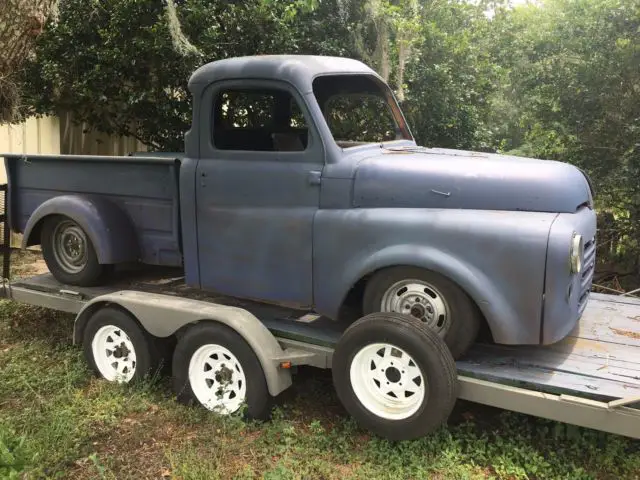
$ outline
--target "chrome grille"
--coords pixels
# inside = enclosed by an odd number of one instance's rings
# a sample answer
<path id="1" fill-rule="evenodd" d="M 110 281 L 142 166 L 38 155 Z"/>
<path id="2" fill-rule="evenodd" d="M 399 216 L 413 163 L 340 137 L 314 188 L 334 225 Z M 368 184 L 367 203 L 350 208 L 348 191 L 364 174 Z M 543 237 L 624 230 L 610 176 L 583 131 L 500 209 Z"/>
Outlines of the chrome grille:
<path id="1" fill-rule="evenodd" d="M 579 312 L 582 313 L 586 306 L 590 291 L 591 291 L 592 282 L 595 269 L 596 251 L 596 246 L 595 237 L 585 243 L 584 250 L 584 255 L 582 261 L 583 268 L 581 273 L 580 286 L 580 291 L 578 305 Z"/>

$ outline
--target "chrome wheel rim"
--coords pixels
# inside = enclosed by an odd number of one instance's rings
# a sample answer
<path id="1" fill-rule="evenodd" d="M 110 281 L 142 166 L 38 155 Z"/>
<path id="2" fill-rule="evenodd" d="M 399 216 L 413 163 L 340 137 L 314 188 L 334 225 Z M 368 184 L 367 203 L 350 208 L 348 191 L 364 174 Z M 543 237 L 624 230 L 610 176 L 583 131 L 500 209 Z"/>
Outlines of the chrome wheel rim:
<path id="1" fill-rule="evenodd" d="M 56 225 L 53 234 L 53 252 L 57 263 L 68 273 L 76 274 L 80 272 L 86 267 L 88 259 L 88 241 L 85 232 L 75 223 L 71 221 L 62 221 Z"/>
<path id="2" fill-rule="evenodd" d="M 450 327 L 450 309 L 444 297 L 437 288 L 430 284 L 421 280 L 413 279 L 406 279 L 395 283 L 386 290 L 382 297 L 381 304 L 381 312 L 395 312 L 410 315 L 424 322 L 442 337 L 446 334 Z"/>
<path id="3" fill-rule="evenodd" d="M 125 331 L 116 326 L 111 325 L 107 325 L 100 328 L 96 333 L 93 338 L 91 347 L 94 361 L 99 372 L 106 380 L 113 381 L 119 383 L 128 383 L 135 375 L 137 360 L 135 349 L 131 340 Z"/>
<path id="4" fill-rule="evenodd" d="M 209 344 L 200 347 L 193 355 L 190 361 L 188 375 L 191 388 L 198 401 L 207 409 L 223 415 L 229 415 L 239 410 L 245 401 L 246 397 L 246 376 L 238 358 L 229 350 L 221 345 Z"/>
<path id="5" fill-rule="evenodd" d="M 415 361 L 406 351 L 391 344 L 383 343 L 375 343 L 366 346 L 358 351 L 351 362 L 350 371 L 350 380 L 354 393 L 364 408 L 379 417 L 390 420 L 402 420 L 414 415 L 420 408 L 426 398 L 428 387 L 426 378 Z"/>

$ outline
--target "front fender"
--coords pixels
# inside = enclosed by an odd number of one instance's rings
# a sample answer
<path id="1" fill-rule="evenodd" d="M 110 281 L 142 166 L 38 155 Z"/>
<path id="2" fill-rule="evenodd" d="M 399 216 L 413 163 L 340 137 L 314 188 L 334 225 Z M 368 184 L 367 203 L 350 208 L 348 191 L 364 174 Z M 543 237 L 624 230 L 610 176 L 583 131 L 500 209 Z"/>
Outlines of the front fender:
<path id="1" fill-rule="evenodd" d="M 387 247 L 366 258 L 357 260 L 348 265 L 345 273 L 350 285 L 354 285 L 362 278 L 384 268 L 406 265 L 427 269 L 444 275 L 465 291 L 476 303 L 486 318 L 491 318 L 490 328 L 496 341 L 516 338 L 520 335 L 518 323 L 511 321 L 516 317 L 516 313 L 492 281 L 484 273 L 473 266 L 462 262 L 455 257 L 443 251 L 428 246 L 405 244 Z"/>
<path id="2" fill-rule="evenodd" d="M 104 264 L 114 264 L 139 260 L 139 247 L 136 235 L 130 220 L 125 213 L 114 204 L 102 198 L 88 195 L 62 195 L 50 199 L 44 202 L 33 212 L 24 229 L 23 247 L 40 244 L 40 234 L 43 223 L 46 218 L 53 215 L 60 215 L 68 217 L 74 221 L 85 231 L 95 248 L 99 263 Z"/>
<path id="3" fill-rule="evenodd" d="M 314 304 L 317 312 L 334 319 L 338 316 L 345 299 L 352 294 L 360 295 L 360 291 L 352 289 L 376 270 L 393 266 L 414 266 L 438 272 L 459 285 L 476 303 L 484 315 L 496 341 L 511 344 L 538 344 L 540 340 L 545 264 L 550 226 L 558 214 L 550 213 L 445 209 L 378 208 L 374 209 L 320 210 L 314 222 Z"/>

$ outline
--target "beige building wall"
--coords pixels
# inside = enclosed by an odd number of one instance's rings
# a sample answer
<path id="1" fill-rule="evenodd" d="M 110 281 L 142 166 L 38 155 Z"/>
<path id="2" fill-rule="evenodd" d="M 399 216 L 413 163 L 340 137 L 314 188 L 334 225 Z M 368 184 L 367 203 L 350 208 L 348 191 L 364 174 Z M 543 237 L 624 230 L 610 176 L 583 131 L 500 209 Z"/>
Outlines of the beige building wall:
<path id="1" fill-rule="evenodd" d="M 22 124 L 0 125 L 0 153 L 39 154 L 116 155 L 126 155 L 131 152 L 138 151 L 146 151 L 146 147 L 135 139 L 124 137 L 116 137 L 94 132 L 87 132 L 88 128 L 85 124 L 78 125 L 74 124 L 70 115 L 64 114 L 59 117 L 52 116 L 27 118 Z M 4 163 L 0 157 L 0 184 L 6 183 L 7 179 Z M 21 240 L 18 235 L 12 235 L 11 243 L 15 247 L 19 247 Z M 3 230 L 0 226 L 0 236 Z"/>
<path id="2" fill-rule="evenodd" d="M 33 117 L 20 124 L 0 125 L 0 153 L 59 154 L 61 141 L 60 134 L 60 120 L 56 117 L 45 117 L 37 118 Z M 6 174 L 3 163 L 0 169 L 0 183 L 6 183 Z"/>
<path id="3" fill-rule="evenodd" d="M 32 117 L 19 124 L 5 125 L 0 125 L 0 153 L 49 154 L 108 155 L 125 155 L 137 151 L 146 151 L 146 147 L 136 139 L 128 137 L 116 137 L 89 130 L 86 124 L 74 124 L 71 115 L 63 114 L 59 117 Z M 3 164 L 0 170 L 0 183 L 6 183 L 6 173 Z"/>
<path id="4" fill-rule="evenodd" d="M 146 151 L 146 147 L 140 142 L 134 138 L 128 137 L 121 137 L 111 136 L 90 130 L 86 124 L 74 124 L 71 114 L 61 114 L 60 119 L 60 152 L 67 154 L 90 155 L 126 155 L 131 152 L 140 151 Z"/>

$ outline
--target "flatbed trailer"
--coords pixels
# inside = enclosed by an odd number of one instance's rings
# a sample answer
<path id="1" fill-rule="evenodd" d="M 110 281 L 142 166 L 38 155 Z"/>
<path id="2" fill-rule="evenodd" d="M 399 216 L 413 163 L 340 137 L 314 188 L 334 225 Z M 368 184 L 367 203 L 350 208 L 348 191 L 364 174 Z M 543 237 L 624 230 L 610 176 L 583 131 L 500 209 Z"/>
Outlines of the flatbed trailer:
<path id="1" fill-rule="evenodd" d="M 640 439 L 640 299 L 593 293 L 578 325 L 570 335 L 560 342 L 549 346 L 515 347 L 485 343 L 478 344 L 462 359 L 457 361 L 458 398 L 557 421 Z M 266 327 L 282 350 L 278 359 L 282 365 L 309 365 L 321 368 L 331 368 L 334 350 L 347 326 L 310 313 L 206 293 L 186 287 L 179 271 L 146 271 L 122 272 L 109 287 L 79 288 L 61 285 L 49 273 L 4 283 L 1 295 L 17 302 L 77 314 L 87 310 L 87 306 L 105 299 L 111 302 L 120 297 L 137 296 L 151 296 L 179 302 L 189 301 L 234 307 L 249 312 L 247 318 Z M 76 330 L 74 342 L 81 341 Z"/>
<path id="2" fill-rule="evenodd" d="M 29 305 L 43 307 L 76 315 L 73 330 L 73 342 L 82 344 L 89 363 L 98 374 L 108 379 L 90 353 L 101 331 L 107 328 L 107 335 L 124 334 L 137 359 L 138 371 L 153 357 L 172 361 L 173 386 L 179 400 L 201 400 L 193 387 L 184 392 L 197 352 L 209 347 L 204 363 L 216 364 L 214 374 L 229 374 L 223 362 L 232 357 L 246 384 L 236 391 L 245 395 L 250 415 L 266 412 L 270 399 L 292 385 L 292 366 L 301 365 L 332 369 L 334 385 L 344 406 L 364 426 L 395 441 L 427 434 L 446 420 L 457 398 L 570 424 L 640 439 L 640 299 L 592 293 L 578 326 L 563 340 L 550 346 L 513 346 L 479 343 L 455 364 L 443 340 L 418 320 L 398 314 L 371 314 L 351 324 L 337 322 L 308 312 L 213 294 L 185 286 L 181 270 L 133 267 L 116 272 L 109 286 L 88 288 L 71 287 L 57 282 L 50 273 L 10 280 L 10 231 L 6 227 L 5 198 L 0 194 L 0 251 L 3 255 L 1 298 Z M 417 372 L 424 385 L 410 385 L 421 399 L 406 416 L 389 397 L 364 399 L 381 378 L 396 387 L 406 381 L 405 370 Z M 357 371 L 355 358 L 371 346 L 384 346 L 382 361 L 373 349 Z M 203 345 L 186 364 L 182 357 L 190 344 Z M 127 356 L 126 343 L 120 343 L 112 352 Z M 104 326 L 92 338 L 91 325 Z M 215 385 L 230 385 L 216 376 Z M 222 354 L 222 365 L 211 360 Z M 367 382 L 359 380 L 358 372 L 363 372 Z M 378 364 L 369 372 L 368 361 Z M 6 193 L 6 185 L 0 185 L 0 193 Z M 238 384 L 234 371 L 230 378 Z M 229 392 L 221 392 L 228 401 Z M 369 391 L 362 386 L 369 381 Z"/>

